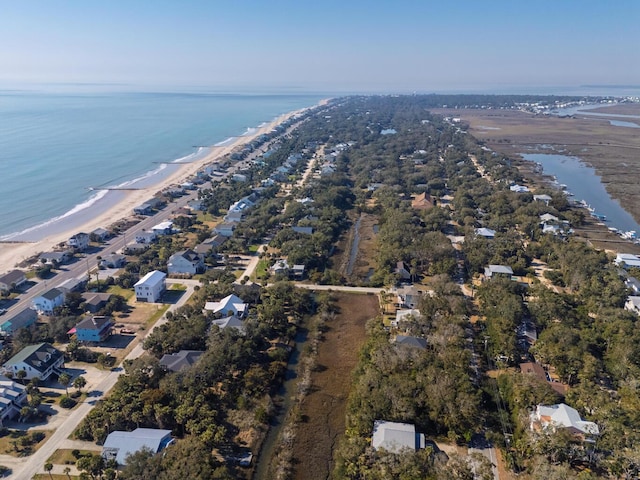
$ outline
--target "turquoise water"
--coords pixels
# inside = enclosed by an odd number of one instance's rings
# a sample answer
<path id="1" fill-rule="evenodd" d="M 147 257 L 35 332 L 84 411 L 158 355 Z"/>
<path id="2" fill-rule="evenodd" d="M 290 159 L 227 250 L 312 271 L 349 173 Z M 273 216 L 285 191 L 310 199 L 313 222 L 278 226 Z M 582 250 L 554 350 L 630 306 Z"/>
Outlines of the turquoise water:
<path id="1" fill-rule="evenodd" d="M 43 235 L 42 225 L 56 218 L 89 213 L 107 192 L 95 193 L 88 188 L 121 185 L 144 176 L 150 182 L 169 172 L 171 167 L 156 162 L 171 162 L 207 153 L 208 149 L 198 149 L 197 146 L 210 146 L 242 134 L 286 112 L 314 105 L 323 97 L 319 95 L 252 95 L 180 93 L 104 93 L 82 94 L 0 91 L 0 213 L 0 239 L 36 240 Z M 114 201 L 119 192 L 109 192 Z"/>

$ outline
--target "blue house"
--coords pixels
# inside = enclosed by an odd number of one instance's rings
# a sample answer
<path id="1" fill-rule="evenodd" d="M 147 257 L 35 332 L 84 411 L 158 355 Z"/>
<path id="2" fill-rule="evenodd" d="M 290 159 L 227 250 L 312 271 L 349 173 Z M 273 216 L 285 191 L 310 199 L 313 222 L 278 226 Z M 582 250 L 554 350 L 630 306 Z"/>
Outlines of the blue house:
<path id="1" fill-rule="evenodd" d="M 107 316 L 90 316 L 85 318 L 77 324 L 75 328 L 70 331 L 71 333 L 75 332 L 77 340 L 83 342 L 93 342 L 97 343 L 105 341 L 111 334 L 112 328 L 114 325 L 112 318 Z"/>

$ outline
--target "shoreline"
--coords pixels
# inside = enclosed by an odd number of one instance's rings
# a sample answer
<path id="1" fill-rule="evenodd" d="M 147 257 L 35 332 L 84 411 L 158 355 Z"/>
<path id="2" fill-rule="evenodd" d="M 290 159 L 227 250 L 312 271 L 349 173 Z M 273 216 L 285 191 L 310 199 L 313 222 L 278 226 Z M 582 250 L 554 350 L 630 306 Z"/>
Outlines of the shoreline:
<path id="1" fill-rule="evenodd" d="M 50 250 L 59 244 L 65 242 L 73 235 L 82 231 L 89 233 L 97 228 L 107 228 L 119 221 L 133 216 L 133 208 L 147 200 L 155 194 L 171 185 L 182 183 L 207 165 L 219 162 L 222 158 L 261 135 L 268 133 L 291 118 L 319 105 L 326 104 L 327 99 L 313 105 L 283 114 L 270 121 L 249 129 L 238 136 L 229 138 L 209 147 L 211 151 L 203 157 L 188 163 L 170 163 L 166 166 L 176 170 L 163 176 L 156 181 L 145 185 L 136 190 L 111 190 L 107 192 L 117 194 L 110 204 L 102 207 L 102 211 L 96 214 L 92 210 L 93 204 L 82 211 L 85 218 L 72 226 L 63 226 L 58 230 L 34 241 L 16 240 L 8 239 L 0 242 L 0 272 L 10 271 L 22 262 L 36 255 Z M 49 220 L 49 222 L 65 221 L 66 215 Z M 40 227 L 36 226 L 34 229 L 47 228 L 47 222 Z"/>

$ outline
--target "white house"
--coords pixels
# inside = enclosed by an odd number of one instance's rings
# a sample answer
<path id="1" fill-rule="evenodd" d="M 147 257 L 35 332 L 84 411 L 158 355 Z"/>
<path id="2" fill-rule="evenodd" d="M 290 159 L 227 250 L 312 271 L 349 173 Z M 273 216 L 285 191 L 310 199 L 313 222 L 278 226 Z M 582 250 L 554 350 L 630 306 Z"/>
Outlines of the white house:
<path id="1" fill-rule="evenodd" d="M 161 297 L 166 288 L 166 274 L 160 271 L 156 270 L 148 273 L 135 284 L 134 287 L 137 301 L 157 302 Z"/>
<path id="2" fill-rule="evenodd" d="M 554 222 L 559 222 L 559 218 L 551 214 L 547 213 L 540 215 L 540 218 L 541 222 L 547 223 Z"/>
<path id="3" fill-rule="evenodd" d="M 615 260 L 615 265 L 625 268 L 633 267 L 636 268 L 640 268 L 640 257 L 632 254 L 624 253 L 618 253 Z"/>
<path id="4" fill-rule="evenodd" d="M 419 449 L 425 448 L 425 435 L 415 432 L 415 425 L 411 424 L 385 421 L 377 419 L 374 423 L 372 439 L 372 447 L 376 450 L 383 449 L 395 453 L 399 453 L 405 450 L 415 451 Z"/>
<path id="5" fill-rule="evenodd" d="M 177 252 L 170 257 L 167 266 L 168 274 L 185 274 L 192 275 L 203 272 L 205 268 L 203 260 L 197 253 L 190 249 Z"/>
<path id="6" fill-rule="evenodd" d="M 52 288 L 32 300 L 32 305 L 35 310 L 42 314 L 49 315 L 53 314 L 55 308 L 63 305 L 65 300 L 65 291 L 57 288 Z"/>
<path id="7" fill-rule="evenodd" d="M 539 195 L 533 195 L 534 202 L 535 201 L 543 201 L 547 206 L 552 199 L 552 197 L 550 196 L 545 194 L 541 194 Z"/>
<path id="8" fill-rule="evenodd" d="M 513 185 L 509 187 L 512 192 L 521 193 L 525 193 L 530 191 L 528 187 L 519 185 Z"/>
<path id="9" fill-rule="evenodd" d="M 157 233 L 153 231 L 144 231 L 144 230 L 137 233 L 136 232 L 135 239 L 135 243 L 142 244 L 146 244 L 153 243 L 157 238 Z"/>
<path id="10" fill-rule="evenodd" d="M 629 296 L 626 301 L 624 307 L 625 309 L 634 313 L 638 315 L 640 315 L 640 296 Z"/>
<path id="11" fill-rule="evenodd" d="M 20 270 L 15 269 L 1 276 L 0 277 L 0 290 L 8 292 L 21 285 L 26 282 L 26 277 L 24 272 Z"/>
<path id="12" fill-rule="evenodd" d="M 18 372 L 22 370 L 26 372 L 25 380 L 29 380 L 36 378 L 43 381 L 48 379 L 53 374 L 63 373 L 58 369 L 63 368 L 64 362 L 64 354 L 47 343 L 40 343 L 40 344 L 28 346 L 24 348 L 5 363 L 3 367 L 7 372 L 11 372 L 15 377 Z"/>
<path id="13" fill-rule="evenodd" d="M 155 235 L 168 235 L 172 233 L 173 231 L 173 222 L 169 220 L 160 223 L 152 227 L 151 230 L 157 234 Z"/>
<path id="14" fill-rule="evenodd" d="M 242 318 L 246 315 L 248 308 L 248 304 L 243 302 L 244 301 L 232 293 L 218 302 L 207 302 L 205 305 L 205 310 L 216 313 L 228 314 Z"/>
<path id="15" fill-rule="evenodd" d="M 4 421 L 13 419 L 19 414 L 20 410 L 27 400 L 27 396 L 26 387 L 13 381 L 6 377 L 0 375 L 0 425 L 3 425 Z"/>
<path id="16" fill-rule="evenodd" d="M 79 251 L 83 251 L 88 247 L 90 238 L 88 233 L 81 232 L 72 236 L 67 242 L 68 247 L 73 248 Z"/>
<path id="17" fill-rule="evenodd" d="M 531 413 L 530 420 L 530 427 L 532 431 L 548 430 L 555 431 L 559 428 L 566 428 L 572 433 L 585 437 L 585 441 L 595 441 L 592 439 L 600 434 L 598 425 L 592 422 L 582 420 L 578 411 L 563 403 L 548 406 L 542 405 L 537 405 L 536 410 Z"/>
<path id="18" fill-rule="evenodd" d="M 475 235 L 483 237 L 488 239 L 492 239 L 495 237 L 496 231 L 493 230 L 488 228 L 483 227 L 481 228 L 477 228 L 475 231 Z"/>
<path id="19" fill-rule="evenodd" d="M 235 223 L 224 222 L 219 224 L 215 227 L 214 228 L 213 232 L 223 236 L 225 237 L 229 237 L 233 236 L 233 232 L 235 228 Z"/>

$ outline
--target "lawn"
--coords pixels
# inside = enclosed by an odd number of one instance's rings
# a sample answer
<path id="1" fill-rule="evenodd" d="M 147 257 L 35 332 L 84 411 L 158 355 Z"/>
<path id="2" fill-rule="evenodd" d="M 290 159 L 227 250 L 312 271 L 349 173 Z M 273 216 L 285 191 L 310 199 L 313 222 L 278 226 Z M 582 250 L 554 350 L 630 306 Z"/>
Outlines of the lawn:
<path id="1" fill-rule="evenodd" d="M 54 431 L 48 430 L 33 430 L 28 432 L 17 430 L 9 430 L 8 433 L 0 438 L 0 453 L 4 453 L 12 456 L 19 457 L 29 456 L 35 452 Z M 43 439 L 36 443 L 21 445 L 22 442 L 26 442 L 34 434 L 44 434 Z"/>
<path id="2" fill-rule="evenodd" d="M 47 462 L 57 465 L 75 465 L 78 458 L 94 454 L 100 453 L 100 450 L 91 451 L 89 450 L 79 450 L 79 456 L 80 457 L 76 458 L 73 454 L 74 450 L 72 449 L 58 449 L 48 458 Z"/>
<path id="3" fill-rule="evenodd" d="M 122 296 L 127 302 L 134 295 L 134 291 L 131 289 L 126 289 L 121 287 L 117 285 L 113 285 L 108 288 L 108 293 L 119 295 Z"/>

